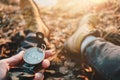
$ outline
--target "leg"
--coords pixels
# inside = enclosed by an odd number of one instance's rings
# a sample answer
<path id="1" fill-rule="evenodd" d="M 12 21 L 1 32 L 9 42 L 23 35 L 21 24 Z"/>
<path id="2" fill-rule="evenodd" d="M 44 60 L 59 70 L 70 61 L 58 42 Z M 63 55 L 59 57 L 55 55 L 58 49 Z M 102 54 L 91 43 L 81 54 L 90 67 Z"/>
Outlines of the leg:
<path id="1" fill-rule="evenodd" d="M 85 53 L 84 56 L 86 60 L 87 58 L 88 63 L 100 74 L 104 77 L 109 80 L 120 80 L 120 63 L 119 65 L 120 59 L 120 47 L 113 44 L 104 40 L 100 39 L 93 41 L 85 48 L 84 53 Z"/>

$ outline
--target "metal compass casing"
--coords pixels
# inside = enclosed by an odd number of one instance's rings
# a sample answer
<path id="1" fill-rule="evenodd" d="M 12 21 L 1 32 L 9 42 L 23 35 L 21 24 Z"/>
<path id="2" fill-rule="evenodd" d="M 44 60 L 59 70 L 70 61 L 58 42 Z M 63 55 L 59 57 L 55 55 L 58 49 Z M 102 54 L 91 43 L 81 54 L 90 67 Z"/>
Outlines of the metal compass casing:
<path id="1" fill-rule="evenodd" d="M 34 65 L 38 64 L 42 62 L 45 56 L 45 55 L 44 51 L 40 48 L 36 47 L 31 47 L 33 48 L 30 48 L 26 50 L 25 49 L 25 54 L 23 55 L 23 59 L 25 62 L 26 63 L 30 65 Z"/>

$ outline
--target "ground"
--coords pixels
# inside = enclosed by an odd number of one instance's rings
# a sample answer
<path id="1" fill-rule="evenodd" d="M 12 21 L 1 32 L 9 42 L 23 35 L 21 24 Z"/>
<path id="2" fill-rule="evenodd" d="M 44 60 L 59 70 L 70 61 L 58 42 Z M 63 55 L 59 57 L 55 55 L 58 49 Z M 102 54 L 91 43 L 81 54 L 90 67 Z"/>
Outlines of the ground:
<path id="1" fill-rule="evenodd" d="M 73 15 L 69 14 L 69 15 L 57 8 L 53 8 L 55 9 L 46 9 L 48 10 L 42 9 L 41 12 L 41 17 L 42 19 L 48 27 L 50 31 L 50 35 L 48 39 L 47 47 L 50 49 L 54 50 L 55 54 L 54 56 L 49 58 L 51 62 L 51 66 L 45 70 L 45 80 L 94 80 L 95 75 L 94 71 L 89 65 L 85 65 L 81 63 L 78 64 L 67 55 L 68 51 L 64 50 L 64 43 L 67 39 L 76 29 L 82 16 L 88 13 L 93 11 L 81 12 Z M 9 3 L 1 2 L 0 5 L 0 57 L 1 59 L 9 57 L 15 54 L 16 54 L 17 50 L 20 46 L 20 44 L 24 39 L 26 36 L 27 32 L 26 27 L 29 24 L 24 20 L 24 16 L 19 8 L 19 6 L 15 5 L 10 5 Z M 99 16 L 100 23 L 98 23 L 97 28 L 100 32 L 101 34 L 100 36 L 104 38 L 104 39 L 113 43 L 119 46 L 120 44 L 120 22 L 119 24 L 120 18 L 120 6 L 119 2 L 115 1 L 117 2 L 112 3 L 112 5 L 106 8 L 101 10 L 101 8 L 96 10 L 96 13 L 100 15 Z"/>

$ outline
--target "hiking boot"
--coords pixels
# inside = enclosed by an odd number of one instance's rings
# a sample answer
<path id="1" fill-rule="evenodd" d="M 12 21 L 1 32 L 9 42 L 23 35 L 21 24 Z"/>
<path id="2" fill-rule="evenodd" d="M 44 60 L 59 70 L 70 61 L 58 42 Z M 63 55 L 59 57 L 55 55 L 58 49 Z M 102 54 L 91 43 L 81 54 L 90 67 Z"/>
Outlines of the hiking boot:
<path id="1" fill-rule="evenodd" d="M 67 51 L 74 53 L 81 53 L 80 48 L 81 50 L 81 45 L 83 41 L 85 38 L 86 37 L 92 33 L 92 31 L 94 31 L 96 26 L 98 23 L 98 18 L 96 14 L 94 14 L 90 13 L 90 14 L 85 15 L 81 20 L 79 25 L 77 29 L 73 35 L 69 38 L 68 39 L 65 44 L 65 46 L 64 46 Z"/>
<path id="2" fill-rule="evenodd" d="M 45 26 L 45 22 L 44 24 L 42 20 L 41 20 L 39 8 L 36 3 L 32 0 L 20 0 L 20 7 L 24 17 L 26 24 L 26 28 L 34 32 L 42 32 L 46 38 L 47 37 L 49 36 L 49 31 L 46 25 Z"/>

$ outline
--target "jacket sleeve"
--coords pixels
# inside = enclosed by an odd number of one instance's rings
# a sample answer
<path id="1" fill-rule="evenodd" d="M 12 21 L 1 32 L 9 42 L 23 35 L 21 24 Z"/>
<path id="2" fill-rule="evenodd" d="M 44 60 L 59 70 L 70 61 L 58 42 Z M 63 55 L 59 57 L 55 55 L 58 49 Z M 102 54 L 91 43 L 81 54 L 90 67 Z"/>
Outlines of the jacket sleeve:
<path id="1" fill-rule="evenodd" d="M 108 80 L 120 80 L 120 46 L 117 46 L 113 44 L 102 39 L 98 39 L 96 40 L 95 40 L 88 44 L 84 51 L 84 55 L 87 60 L 87 61 L 98 73 L 102 75 L 102 77 L 106 78 Z"/>

